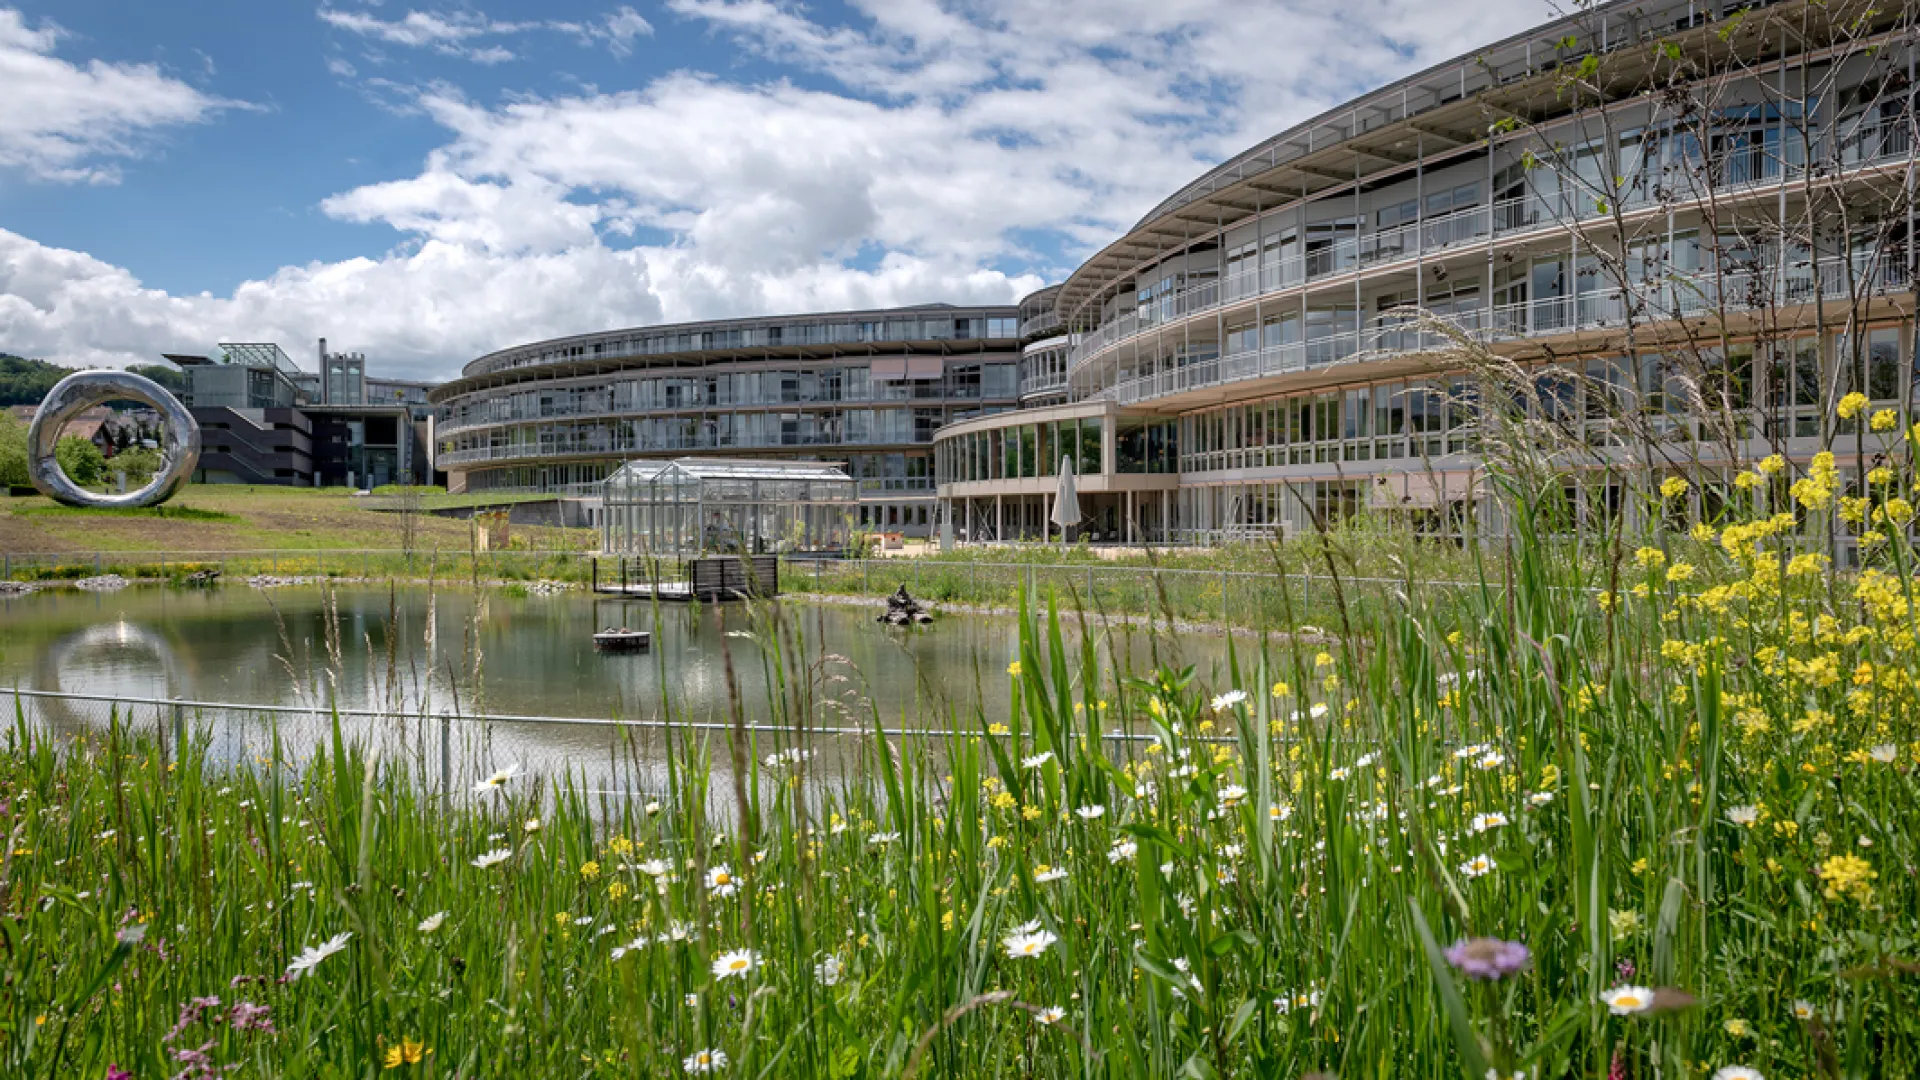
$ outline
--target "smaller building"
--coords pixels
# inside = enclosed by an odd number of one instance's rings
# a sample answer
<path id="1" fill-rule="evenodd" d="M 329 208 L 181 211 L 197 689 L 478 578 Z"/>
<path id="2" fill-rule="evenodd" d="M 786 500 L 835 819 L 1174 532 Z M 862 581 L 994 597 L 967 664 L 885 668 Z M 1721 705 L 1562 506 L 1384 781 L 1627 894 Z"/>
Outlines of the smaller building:
<path id="1" fill-rule="evenodd" d="M 602 483 L 601 528 L 603 550 L 609 554 L 682 558 L 711 554 L 762 554 L 844 550 L 852 538 L 858 495 L 856 481 L 836 465 L 809 461 L 684 458 L 627 462 Z"/>
<path id="2" fill-rule="evenodd" d="M 217 357 L 178 353 L 162 354 L 188 374 L 185 402 L 203 429 L 203 449 L 196 482 L 371 488 L 389 484 L 428 484 L 435 481 L 432 459 L 433 415 L 426 398 L 431 383 L 366 377 L 363 354 L 328 352 L 325 339 L 319 339 L 320 374 L 302 372 L 278 345 L 270 343 L 222 343 Z"/>

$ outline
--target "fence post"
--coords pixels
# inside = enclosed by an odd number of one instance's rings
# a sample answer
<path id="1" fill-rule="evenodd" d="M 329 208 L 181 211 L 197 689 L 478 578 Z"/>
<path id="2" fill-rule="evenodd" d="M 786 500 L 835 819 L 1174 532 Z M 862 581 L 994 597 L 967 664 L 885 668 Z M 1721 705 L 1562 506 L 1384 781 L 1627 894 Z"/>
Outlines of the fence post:
<path id="1" fill-rule="evenodd" d="M 95 576 L 99 576 L 101 574 L 102 566 L 102 554 L 96 551 L 95 558 Z"/>
<path id="2" fill-rule="evenodd" d="M 0 553 L 0 559 L 4 564 L 4 580 L 12 581 L 11 572 L 11 553 Z"/>
<path id="3" fill-rule="evenodd" d="M 450 716 L 443 714 L 441 718 L 441 785 L 443 799 L 451 800 L 451 753 L 450 749 L 451 721 Z"/>
<path id="4" fill-rule="evenodd" d="M 1229 581 L 1227 571 L 1222 570 L 1220 575 L 1222 596 L 1222 627 L 1230 626 L 1229 601 Z"/>
<path id="5" fill-rule="evenodd" d="M 184 705 L 176 700 L 171 706 L 172 717 L 173 737 L 175 748 L 175 761 L 179 760 L 184 744 L 185 722 Z"/>
<path id="6" fill-rule="evenodd" d="M 870 560 L 863 558 L 861 561 L 863 573 L 863 585 L 862 592 L 866 593 L 870 592 Z"/>

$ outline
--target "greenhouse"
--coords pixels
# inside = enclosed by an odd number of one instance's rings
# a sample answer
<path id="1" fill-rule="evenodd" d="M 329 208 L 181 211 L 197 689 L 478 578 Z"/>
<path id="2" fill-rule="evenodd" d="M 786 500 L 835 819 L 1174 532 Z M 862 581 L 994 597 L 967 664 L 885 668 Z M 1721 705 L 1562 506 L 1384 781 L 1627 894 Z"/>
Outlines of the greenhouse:
<path id="1" fill-rule="evenodd" d="M 857 499 L 856 482 L 837 466 L 821 462 L 685 458 L 628 462 L 603 481 L 602 542 L 606 554 L 690 557 L 707 554 L 755 554 L 842 550 L 849 544 Z"/>

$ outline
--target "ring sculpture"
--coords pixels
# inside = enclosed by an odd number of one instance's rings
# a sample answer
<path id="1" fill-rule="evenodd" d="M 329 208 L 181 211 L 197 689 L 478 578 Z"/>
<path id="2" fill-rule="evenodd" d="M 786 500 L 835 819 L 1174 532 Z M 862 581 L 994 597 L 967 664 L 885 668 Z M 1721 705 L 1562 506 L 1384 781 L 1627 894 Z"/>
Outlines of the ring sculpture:
<path id="1" fill-rule="evenodd" d="M 55 385 L 38 408 L 28 432 L 29 475 L 34 487 L 57 502 L 78 507 L 131 508 L 153 506 L 167 501 L 187 482 L 199 459 L 202 433 L 190 413 L 170 392 L 146 377 L 114 369 L 72 373 Z M 136 400 L 154 407 L 165 419 L 162 452 L 167 464 L 143 487 L 121 495 L 103 495 L 83 490 L 66 475 L 55 457 L 61 430 L 68 421 L 86 409 L 106 401 Z"/>

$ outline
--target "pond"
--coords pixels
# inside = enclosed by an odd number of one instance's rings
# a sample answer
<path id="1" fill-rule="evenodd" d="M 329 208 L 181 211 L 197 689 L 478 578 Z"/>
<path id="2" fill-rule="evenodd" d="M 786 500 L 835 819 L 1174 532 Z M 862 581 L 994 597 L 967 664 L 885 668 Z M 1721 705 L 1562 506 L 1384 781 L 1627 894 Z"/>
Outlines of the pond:
<path id="1" fill-rule="evenodd" d="M 321 709 L 332 699 L 343 709 L 414 713 L 726 723 L 730 716 L 725 660 L 729 652 L 748 724 L 768 722 L 771 665 L 761 648 L 773 619 L 767 606 L 669 604 L 655 611 L 644 602 L 566 592 L 548 595 L 356 586 L 262 589 L 228 586 L 210 589 L 134 587 L 104 594 L 57 588 L 0 600 L 0 686 L 125 700 L 180 700 Z M 887 728 L 974 726 L 1006 718 L 1009 706 L 1008 664 L 1015 654 L 1018 623 L 1011 617 L 946 613 L 930 629 L 889 630 L 874 623 L 879 606 L 784 602 L 779 614 L 805 661 L 785 665 L 813 682 L 818 698 L 838 701 L 814 722 L 870 725 L 875 714 Z M 572 765 L 607 761 L 614 741 L 605 728 L 522 723 L 486 725 L 487 748 L 469 745 L 468 730 L 438 736 L 461 743 L 457 756 L 477 768 L 489 757 Z M 1224 667 L 1225 641 L 1216 637 L 1153 638 L 1141 627 L 1094 629 L 1103 668 L 1115 656 L 1136 672 L 1177 654 L 1206 672 Z M 64 727 L 105 729 L 105 703 L 32 699 L 29 710 Z M 651 652 L 602 654 L 590 642 L 594 629 L 623 624 L 655 631 Z M 198 721 L 226 723 L 229 757 L 257 752 L 264 713 L 241 719 L 199 711 Z M 301 741 L 319 737 L 324 717 L 311 712 Z M 433 772 L 435 751 L 421 752 L 423 766 Z M 363 731 L 386 721 L 361 718 Z M 136 718 L 163 711 L 146 705 Z"/>

